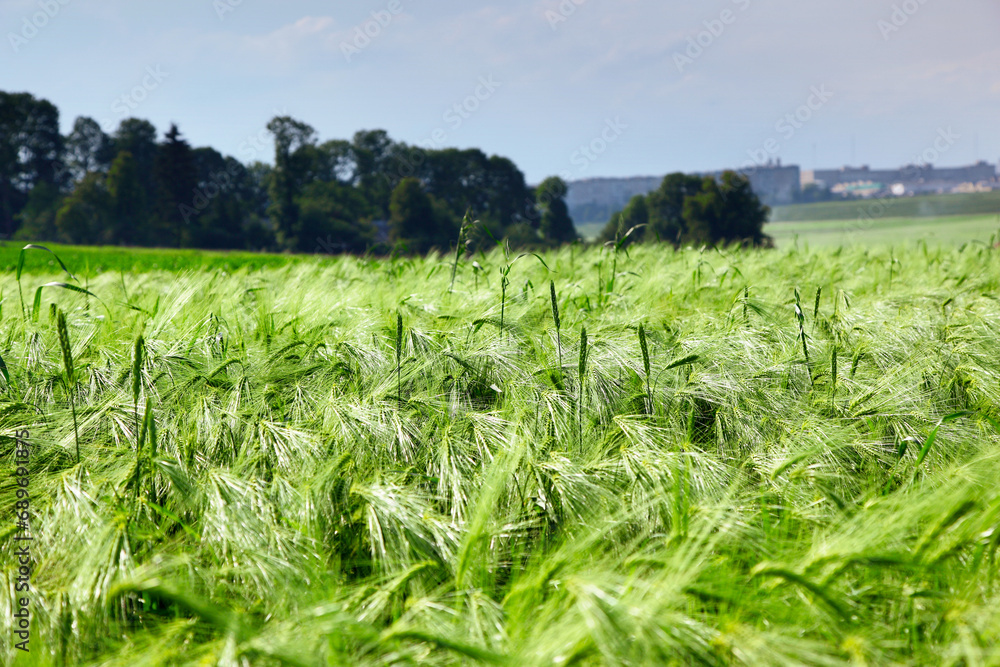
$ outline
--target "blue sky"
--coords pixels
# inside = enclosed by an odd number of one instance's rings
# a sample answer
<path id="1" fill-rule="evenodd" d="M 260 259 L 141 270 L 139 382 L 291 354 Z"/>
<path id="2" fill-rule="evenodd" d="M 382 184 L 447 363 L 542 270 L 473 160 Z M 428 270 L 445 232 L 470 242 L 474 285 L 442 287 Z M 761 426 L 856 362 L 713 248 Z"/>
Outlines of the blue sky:
<path id="1" fill-rule="evenodd" d="M 157 3 L 117 0 L 0 0 L 0 91 L 28 91 L 59 106 L 65 131 L 80 114 L 114 126 L 128 114 L 151 120 L 162 133 L 173 120 L 194 145 L 208 145 L 245 161 L 272 158 L 264 127 L 272 116 L 287 113 L 314 126 L 321 139 L 348 138 L 359 129 L 385 128 L 395 139 L 417 144 L 474 147 L 513 158 L 532 183 L 554 173 L 569 178 L 648 175 L 742 166 L 752 159 L 779 158 L 807 169 L 856 163 L 888 168 L 933 156 L 941 166 L 1000 159 L 1000 3 L 992 0 L 841 0 L 837 2 L 620 0 L 509 0 L 502 2 L 395 0 L 330 1 L 178 0 Z M 944 151 L 938 140 L 944 130 L 952 138 Z"/>

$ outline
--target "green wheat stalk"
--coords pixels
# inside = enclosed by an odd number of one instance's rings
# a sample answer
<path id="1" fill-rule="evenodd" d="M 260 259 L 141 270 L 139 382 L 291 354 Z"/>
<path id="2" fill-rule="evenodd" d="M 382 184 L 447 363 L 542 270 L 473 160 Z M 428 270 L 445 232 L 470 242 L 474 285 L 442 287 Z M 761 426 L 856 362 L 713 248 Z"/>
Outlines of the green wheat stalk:
<path id="1" fill-rule="evenodd" d="M 810 378 L 810 383 L 813 384 L 811 366 L 804 324 L 804 314 L 801 307 L 800 291 L 796 288 L 794 291 L 795 299 L 795 314 L 798 324 L 799 332 L 806 365 Z"/>
<path id="2" fill-rule="evenodd" d="M 562 372 L 563 362 L 561 344 L 560 319 L 558 303 L 554 282 L 550 280 L 550 295 L 553 320 L 557 335 L 557 348 L 559 363 L 560 373 Z"/>
<path id="3" fill-rule="evenodd" d="M 144 350 L 144 340 L 141 334 L 134 340 L 133 352 L 132 375 L 132 389 L 135 424 L 135 431 L 138 435 L 139 428 L 138 403 L 141 391 L 141 371 L 143 362 Z"/>
<path id="4" fill-rule="evenodd" d="M 643 324 L 639 324 L 638 335 L 641 353 L 642 353 L 647 397 L 647 413 L 652 413 L 652 398 L 650 382 L 650 373 L 651 369 L 650 358 L 645 330 Z"/>
<path id="5" fill-rule="evenodd" d="M 73 420 L 77 462 L 79 464 L 81 459 L 77 418 L 74 399 L 75 377 L 72 351 L 66 323 L 65 314 L 60 310 L 58 313 L 57 324 L 59 339 L 64 364 L 65 376 L 65 380 L 70 402 Z"/>
<path id="6" fill-rule="evenodd" d="M 588 341 L 586 327 L 581 327 L 580 350 L 578 366 L 579 392 L 578 399 L 578 438 L 581 453 L 583 449 L 582 430 L 582 414 L 584 397 L 585 379 L 588 355 Z"/>
<path id="7" fill-rule="evenodd" d="M 401 314 L 397 310 L 397 322 L 395 344 L 395 348 L 397 365 L 396 369 L 397 381 L 397 401 L 402 405 L 401 382 L 401 368 L 403 337 L 403 320 Z"/>

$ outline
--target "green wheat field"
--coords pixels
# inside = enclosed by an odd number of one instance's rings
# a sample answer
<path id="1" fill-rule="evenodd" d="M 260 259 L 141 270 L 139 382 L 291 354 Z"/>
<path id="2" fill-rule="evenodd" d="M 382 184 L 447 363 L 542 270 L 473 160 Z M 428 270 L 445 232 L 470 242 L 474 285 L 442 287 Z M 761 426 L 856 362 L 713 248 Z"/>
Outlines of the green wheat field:
<path id="1" fill-rule="evenodd" d="M 976 242 L 848 246 L 785 240 L 773 251 L 568 248 L 546 254 L 377 259 L 122 253 L 53 247 L 73 278 L 44 250 L 27 250 L 18 281 L 19 246 L 3 248 L 0 404 L 0 558 L 4 571 L 0 610 L 8 629 L 17 603 L 15 433 L 31 431 L 31 653 L 19 652 L 6 632 L 0 663 L 41 665 L 720 665 L 1000 665 L 1000 256 L 994 226 Z"/>

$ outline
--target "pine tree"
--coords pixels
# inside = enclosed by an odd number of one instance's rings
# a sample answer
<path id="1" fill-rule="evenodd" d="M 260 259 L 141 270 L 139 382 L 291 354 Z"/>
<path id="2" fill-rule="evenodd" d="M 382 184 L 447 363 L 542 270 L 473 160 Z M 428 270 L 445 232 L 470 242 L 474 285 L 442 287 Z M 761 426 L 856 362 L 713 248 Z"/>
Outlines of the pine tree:
<path id="1" fill-rule="evenodd" d="M 170 235 L 171 243 L 179 247 L 190 244 L 190 221 L 197 184 L 197 180 L 192 150 L 189 144 L 182 138 L 176 125 L 171 125 L 170 131 L 165 134 L 166 141 L 159 147 L 154 170 L 157 183 L 157 195 L 156 213 L 159 225 Z"/>

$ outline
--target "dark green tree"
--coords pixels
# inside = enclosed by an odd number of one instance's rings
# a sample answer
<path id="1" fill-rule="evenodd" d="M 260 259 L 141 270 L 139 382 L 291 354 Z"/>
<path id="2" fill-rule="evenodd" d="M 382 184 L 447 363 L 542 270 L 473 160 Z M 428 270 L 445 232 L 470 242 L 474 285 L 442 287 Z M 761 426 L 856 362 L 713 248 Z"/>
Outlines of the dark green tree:
<path id="1" fill-rule="evenodd" d="M 192 208 L 196 194 L 197 177 L 192 149 L 188 142 L 183 140 L 175 123 L 167 133 L 157 153 L 154 167 L 157 186 L 157 200 L 156 204 L 157 228 L 169 235 L 158 239 L 166 243 L 168 238 L 173 246 L 180 247 L 190 244 L 190 215 L 187 208 Z"/>
<path id="2" fill-rule="evenodd" d="M 312 183 L 306 187 L 299 201 L 303 237 L 315 240 L 314 252 L 335 253 L 362 253 L 374 246 L 376 241 L 376 229 L 370 219 L 370 206 L 358 190 L 348 185 L 333 181 Z"/>
<path id="3" fill-rule="evenodd" d="M 47 100 L 37 99 L 26 93 L 15 94 L 0 92 L 0 229 L 9 235 L 15 231 L 17 223 L 16 216 L 27 203 L 29 194 L 37 184 L 43 182 L 61 186 L 65 180 L 65 169 L 62 164 L 63 139 L 59 131 L 59 113 L 57 108 Z"/>
<path id="4" fill-rule="evenodd" d="M 192 244 L 196 247 L 217 249 L 230 248 L 261 247 L 259 239 L 250 244 L 246 237 L 247 230 L 253 225 L 255 237 L 259 235 L 262 216 L 266 216 L 267 206 L 266 190 L 262 194 L 259 188 L 264 186 L 258 184 L 249 170 L 235 158 L 224 156 L 214 149 L 203 147 L 192 151 L 195 179 L 193 207 L 183 209 L 188 218 Z"/>
<path id="5" fill-rule="evenodd" d="M 42 181 L 35 185 L 29 194 L 26 204 L 17 217 L 19 226 L 14 238 L 31 241 L 58 241 L 58 231 L 56 225 L 56 216 L 64 198 L 56 185 Z"/>
<path id="6" fill-rule="evenodd" d="M 247 180 L 246 185 L 246 195 L 249 213 L 263 219 L 267 217 L 267 211 L 269 204 L 269 192 L 270 184 L 273 174 L 273 167 L 266 163 L 255 161 L 246 167 Z"/>
<path id="7" fill-rule="evenodd" d="M 73 181 L 78 183 L 88 172 L 97 171 L 106 173 L 115 155 L 114 143 L 109 135 L 104 132 L 96 120 L 88 117 L 78 117 L 74 122 L 73 129 L 66 139 L 65 144 L 65 162 Z"/>
<path id="8" fill-rule="evenodd" d="M 642 235 L 645 240 L 657 240 L 670 243 L 677 247 L 682 244 L 687 233 L 684 211 L 685 199 L 701 192 L 705 182 L 701 177 L 676 172 L 666 176 L 657 190 L 649 194 L 647 201 L 648 206 L 649 226 Z"/>
<path id="9" fill-rule="evenodd" d="M 268 214 L 270 203 L 269 190 L 273 172 L 272 165 L 257 161 L 246 167 L 246 196 L 245 201 L 247 217 L 244 224 L 243 237 L 244 246 L 251 250 L 276 250 L 276 241 L 272 222 Z"/>
<path id="10" fill-rule="evenodd" d="M 560 244 L 573 242 L 579 238 L 569 214 L 565 200 L 568 190 L 566 183 L 560 177 L 550 177 L 543 181 L 536 190 L 535 200 L 542 213 L 540 225 L 540 231 L 543 239 L 552 244 Z"/>
<path id="11" fill-rule="evenodd" d="M 623 211 L 614 214 L 602 231 L 599 238 L 603 242 L 613 242 L 619 239 L 624 239 L 627 234 L 626 246 L 642 241 L 646 238 L 649 222 L 649 209 L 646 195 L 634 195 Z"/>
<path id="12" fill-rule="evenodd" d="M 494 155 L 488 159 L 484 181 L 484 189 L 487 199 L 487 210 L 483 215 L 484 219 L 502 229 L 508 225 L 521 223 L 527 221 L 523 214 L 525 203 L 531 201 L 531 193 L 526 184 L 524 175 L 510 159 Z"/>
<path id="13" fill-rule="evenodd" d="M 88 172 L 76 186 L 72 193 L 64 200 L 55 220 L 59 238 L 62 242 L 79 244 L 98 243 L 107 240 L 105 234 L 109 228 L 112 209 L 112 200 L 105 183 L 105 176 L 97 172 Z"/>
<path id="14" fill-rule="evenodd" d="M 425 253 L 432 248 L 447 249 L 456 231 L 452 220 L 448 218 L 447 208 L 438 200 L 434 200 L 425 190 L 421 182 L 415 178 L 404 178 L 392 192 L 390 204 L 390 241 L 396 244 L 405 245 L 410 252 Z"/>
<path id="15" fill-rule="evenodd" d="M 309 173 L 314 167 L 315 157 L 315 130 L 310 126 L 288 116 L 273 118 L 267 126 L 275 140 L 275 164 L 270 181 L 270 194 L 271 200 L 270 215 L 274 225 L 277 241 L 284 249 L 303 250 L 316 240 L 302 238 L 299 220 L 298 198 L 307 182 Z"/>
<path id="16" fill-rule="evenodd" d="M 351 185 L 355 183 L 357 176 L 357 166 L 354 149 L 350 141 L 340 140 L 330 140 L 316 147 L 316 158 L 314 166 L 314 179 L 324 182 L 335 182 L 345 185 Z"/>
<path id="17" fill-rule="evenodd" d="M 157 200 L 158 190 L 155 174 L 155 166 L 159 145 L 157 141 L 158 133 L 154 125 L 146 120 L 133 118 L 129 118 L 122 121 L 113 136 L 114 158 L 123 152 L 129 152 L 134 160 L 138 179 L 143 191 L 145 203 L 148 208 L 144 213 L 148 217 Z"/>
<path id="18" fill-rule="evenodd" d="M 146 191 L 143 186 L 136 160 L 130 152 L 124 150 L 114 159 L 107 177 L 107 186 L 111 204 L 111 224 L 104 230 L 101 241 L 121 245 L 140 245 L 148 242 L 148 208 Z"/>
<path id="19" fill-rule="evenodd" d="M 397 154 L 397 146 L 385 130 L 366 130 L 355 133 L 352 143 L 353 155 L 355 166 L 355 183 L 370 204 L 375 207 L 376 215 L 383 218 L 389 215 L 390 200 L 393 191 L 403 178 L 416 176 Z"/>
<path id="20" fill-rule="evenodd" d="M 727 170 L 718 181 L 710 176 L 705 178 L 700 192 L 687 198 L 684 203 L 684 217 L 686 228 L 685 242 L 697 244 L 720 245 L 736 243 L 748 246 L 767 246 L 771 244 L 770 238 L 763 234 L 763 226 L 769 217 L 770 209 L 762 204 L 754 192 L 747 177 Z"/>

